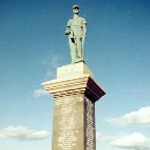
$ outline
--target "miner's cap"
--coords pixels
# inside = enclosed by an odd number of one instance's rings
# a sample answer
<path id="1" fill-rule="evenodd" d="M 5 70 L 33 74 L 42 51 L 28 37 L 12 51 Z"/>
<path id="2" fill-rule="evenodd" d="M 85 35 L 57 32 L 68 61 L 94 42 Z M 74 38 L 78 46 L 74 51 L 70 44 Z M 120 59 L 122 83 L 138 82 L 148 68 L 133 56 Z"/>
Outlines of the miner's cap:
<path id="1" fill-rule="evenodd" d="M 79 6 L 77 5 L 75 5 L 71 8 L 73 9 L 78 8 L 79 10 Z"/>

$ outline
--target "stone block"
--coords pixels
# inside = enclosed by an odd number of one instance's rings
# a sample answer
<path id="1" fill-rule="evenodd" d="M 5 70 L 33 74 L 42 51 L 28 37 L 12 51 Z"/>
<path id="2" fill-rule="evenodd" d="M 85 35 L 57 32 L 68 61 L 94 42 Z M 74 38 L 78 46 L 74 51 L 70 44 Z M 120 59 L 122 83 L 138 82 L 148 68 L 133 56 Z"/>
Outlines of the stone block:
<path id="1" fill-rule="evenodd" d="M 82 62 L 79 63 L 71 64 L 57 68 L 57 79 L 72 78 L 76 78 L 80 76 L 87 75 L 88 75 L 92 78 L 94 78 L 94 76 L 90 69 Z"/>

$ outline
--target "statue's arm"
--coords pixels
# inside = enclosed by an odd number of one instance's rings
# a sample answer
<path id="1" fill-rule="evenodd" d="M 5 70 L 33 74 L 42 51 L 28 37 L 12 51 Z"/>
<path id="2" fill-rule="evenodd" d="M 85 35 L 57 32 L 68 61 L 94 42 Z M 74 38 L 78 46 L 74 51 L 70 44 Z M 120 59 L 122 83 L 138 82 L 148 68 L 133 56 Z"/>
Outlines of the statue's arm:
<path id="1" fill-rule="evenodd" d="M 65 34 L 68 35 L 72 32 L 71 31 L 70 19 L 67 24 L 67 28 L 66 29 Z"/>

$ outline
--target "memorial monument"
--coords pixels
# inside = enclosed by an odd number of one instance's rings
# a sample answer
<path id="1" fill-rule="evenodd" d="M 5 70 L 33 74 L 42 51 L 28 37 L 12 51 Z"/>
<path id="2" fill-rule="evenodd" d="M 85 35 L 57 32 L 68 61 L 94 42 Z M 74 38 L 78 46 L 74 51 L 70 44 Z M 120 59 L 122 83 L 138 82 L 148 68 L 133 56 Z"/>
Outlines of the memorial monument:
<path id="1" fill-rule="evenodd" d="M 103 89 L 94 81 L 94 75 L 87 66 L 84 61 L 83 56 L 83 42 L 86 35 L 86 23 L 85 19 L 78 16 L 79 12 L 79 5 L 73 6 L 73 11 L 74 15 L 73 18 L 68 21 L 66 33 L 68 36 L 71 55 L 71 64 L 67 65 L 57 68 L 57 78 L 53 80 L 42 83 L 43 87 L 54 97 L 54 112 L 53 125 L 52 146 L 52 150 L 96 150 L 96 139 L 95 116 L 95 102 L 99 100 L 105 93 Z"/>

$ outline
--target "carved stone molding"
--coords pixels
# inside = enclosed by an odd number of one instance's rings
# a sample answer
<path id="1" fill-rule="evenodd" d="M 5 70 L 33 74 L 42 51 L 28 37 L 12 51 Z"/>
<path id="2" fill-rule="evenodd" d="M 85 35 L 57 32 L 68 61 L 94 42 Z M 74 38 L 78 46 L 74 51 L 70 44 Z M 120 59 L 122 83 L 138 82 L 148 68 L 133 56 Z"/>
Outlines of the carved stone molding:
<path id="1" fill-rule="evenodd" d="M 91 101 L 95 102 L 99 99 L 105 94 L 104 90 L 100 87 L 98 85 L 90 76 L 85 75 L 77 78 L 64 80 L 57 80 L 57 79 L 52 81 L 46 82 L 45 82 L 42 84 L 47 91 L 51 94 L 52 94 L 54 98 L 58 98 L 60 97 L 76 95 L 81 94 L 85 94 Z"/>

